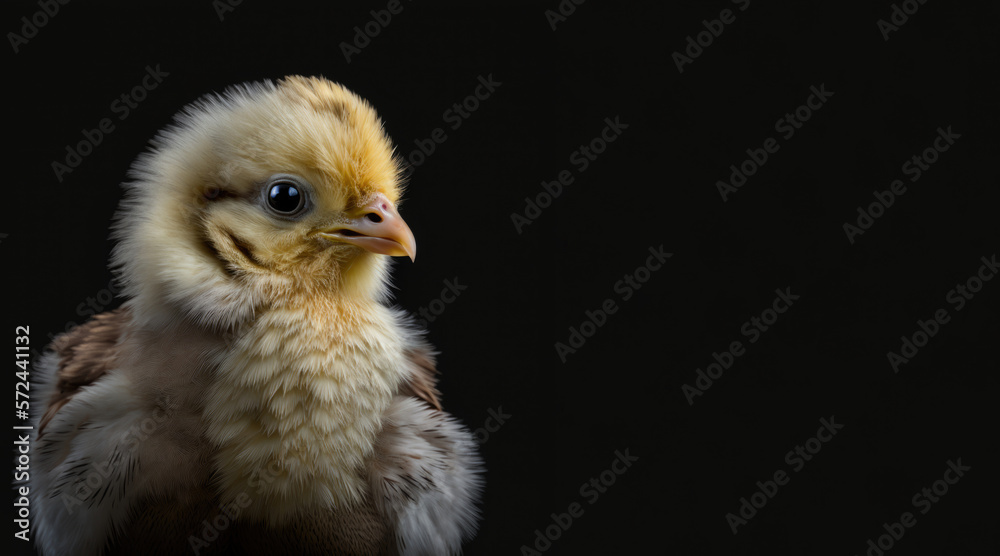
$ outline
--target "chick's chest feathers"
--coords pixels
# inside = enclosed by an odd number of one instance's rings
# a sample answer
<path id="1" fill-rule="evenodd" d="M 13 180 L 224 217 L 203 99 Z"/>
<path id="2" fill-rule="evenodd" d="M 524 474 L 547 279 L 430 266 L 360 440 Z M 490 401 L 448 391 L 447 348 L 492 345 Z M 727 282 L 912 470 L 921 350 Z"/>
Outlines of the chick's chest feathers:
<path id="1" fill-rule="evenodd" d="M 377 437 L 382 428 L 382 416 L 408 376 L 407 343 L 392 311 L 375 302 L 312 299 L 283 302 L 262 313 L 237 334 L 228 351 L 219 357 L 207 395 L 204 416 L 208 440 L 215 446 L 215 468 L 223 501 L 234 500 L 244 494 L 252 494 L 248 515 L 279 523 L 308 507 L 353 507 L 365 497 L 368 486 L 361 469 L 374 450 Z"/>

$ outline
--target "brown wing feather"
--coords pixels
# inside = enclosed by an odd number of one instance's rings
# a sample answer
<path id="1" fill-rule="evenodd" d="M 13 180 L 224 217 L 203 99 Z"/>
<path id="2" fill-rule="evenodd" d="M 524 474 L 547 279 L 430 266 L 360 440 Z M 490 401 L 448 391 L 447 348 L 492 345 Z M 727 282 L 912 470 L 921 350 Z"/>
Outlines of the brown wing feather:
<path id="1" fill-rule="evenodd" d="M 89 321 L 56 338 L 51 347 L 58 357 L 57 378 L 56 391 L 48 401 L 48 405 L 39 425 L 39 439 L 43 433 L 46 426 L 62 407 L 71 400 L 73 396 L 83 388 L 95 382 L 112 368 L 117 354 L 116 346 L 130 315 L 128 309 L 119 309 L 114 311 L 100 314 Z"/>
<path id="2" fill-rule="evenodd" d="M 407 354 L 412 368 L 410 380 L 401 387 L 400 394 L 419 398 L 438 410 L 443 410 L 439 401 L 441 394 L 436 387 L 436 378 L 437 372 L 433 353 L 428 348 L 420 347 L 409 350 Z"/>

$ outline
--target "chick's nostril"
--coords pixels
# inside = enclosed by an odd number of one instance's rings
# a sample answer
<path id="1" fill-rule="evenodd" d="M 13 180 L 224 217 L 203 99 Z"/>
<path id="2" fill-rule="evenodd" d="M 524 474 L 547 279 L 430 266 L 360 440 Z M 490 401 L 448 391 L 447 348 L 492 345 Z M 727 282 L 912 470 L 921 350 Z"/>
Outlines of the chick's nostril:
<path id="1" fill-rule="evenodd" d="M 383 221 L 382 217 L 376 213 L 373 212 L 371 213 L 366 214 L 366 218 L 372 222 L 377 223 L 379 223 Z"/>

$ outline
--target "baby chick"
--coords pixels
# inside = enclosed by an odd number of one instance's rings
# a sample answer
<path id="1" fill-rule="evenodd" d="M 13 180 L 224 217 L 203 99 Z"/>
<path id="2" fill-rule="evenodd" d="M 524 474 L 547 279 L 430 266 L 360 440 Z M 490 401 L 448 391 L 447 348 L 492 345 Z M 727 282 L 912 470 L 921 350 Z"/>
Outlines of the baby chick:
<path id="1" fill-rule="evenodd" d="M 128 299 L 119 310 L 103 314 L 57 338 L 37 368 L 40 410 L 35 413 L 31 489 L 36 543 L 43 554 L 453 554 L 476 529 L 483 468 L 471 434 L 440 408 L 432 351 L 406 313 L 387 306 L 389 256 L 416 256 L 415 238 L 397 210 L 401 190 L 400 163 L 375 111 L 360 97 L 323 78 L 294 77 L 239 86 L 189 105 L 134 163 L 116 225 L 112 265 Z"/>

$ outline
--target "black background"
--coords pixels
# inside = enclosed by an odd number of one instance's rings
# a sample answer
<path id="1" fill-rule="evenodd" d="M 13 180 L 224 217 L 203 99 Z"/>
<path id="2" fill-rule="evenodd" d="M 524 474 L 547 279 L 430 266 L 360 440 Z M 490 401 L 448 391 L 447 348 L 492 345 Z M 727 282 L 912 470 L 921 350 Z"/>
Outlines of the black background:
<path id="1" fill-rule="evenodd" d="M 419 259 L 395 264 L 396 302 L 413 312 L 437 299 L 448 278 L 468 287 L 428 327 L 440 356 L 445 407 L 473 429 L 486 425 L 490 409 L 510 415 L 481 447 L 488 469 L 482 525 L 467 554 L 517 554 L 574 501 L 585 510 L 544 554 L 859 554 L 905 511 L 916 512 L 916 523 L 888 554 L 995 554 L 998 548 L 996 417 L 999 281 L 988 282 L 959 312 L 945 297 L 997 252 L 997 9 L 929 0 L 885 41 L 876 21 L 891 16 L 892 3 L 751 2 L 745 12 L 724 0 L 625 7 L 586 1 L 553 30 L 545 15 L 558 1 L 449 6 L 410 1 L 348 64 L 341 49 L 385 2 L 319 8 L 245 0 L 221 18 L 208 0 L 186 5 L 69 3 L 5 62 L 7 162 L 0 249 L 6 277 L 5 326 L 28 324 L 36 350 L 78 316 L 76 306 L 108 287 L 108 230 L 127 168 L 152 135 L 186 103 L 231 84 L 292 74 L 321 75 L 346 85 L 376 106 L 403 155 L 441 126 L 449 136 L 412 174 L 402 213 L 419 239 Z M 779 470 L 791 471 L 784 454 L 815 435 L 821 419 L 833 417 L 845 427 L 734 535 L 725 517 Z M 905 180 L 908 190 L 852 245 L 842 228 L 895 179 Z M 737 339 L 747 351 L 691 406 L 680 388 Z M 938 309 L 947 309 L 952 319 L 896 374 L 886 357 Z M 107 116 L 117 127 L 60 183 L 50 165 Z M 771 136 L 781 148 L 724 203 L 715 185 Z M 737 18 L 681 73 L 670 56 L 726 8 Z M 520 235 L 510 218 L 564 169 L 576 178 Z M 554 347 L 609 297 L 619 308 L 563 363 Z M 959 457 L 971 470 L 923 515 L 910 499 Z M 754 345 L 740 332 L 744 322 L 770 306 L 777 288 L 801 296 Z M 962 136 L 913 184 L 900 168 L 949 126 Z M 600 135 L 607 117 L 629 125 L 583 173 L 570 160 L 571 153 Z M 674 256 L 626 301 L 614 286 L 660 246 Z M 775 122 L 805 103 L 814 85 L 834 93 L 787 141 L 774 130 Z M 122 121 L 110 104 L 140 83 L 149 64 L 170 74 Z M 579 490 L 625 450 L 639 459 L 592 504 Z M 442 113 L 475 91 L 479 75 L 502 83 L 455 131 Z M 33 1 L 5 4 L 4 31 L 20 33 L 20 18 L 40 10 Z"/>

